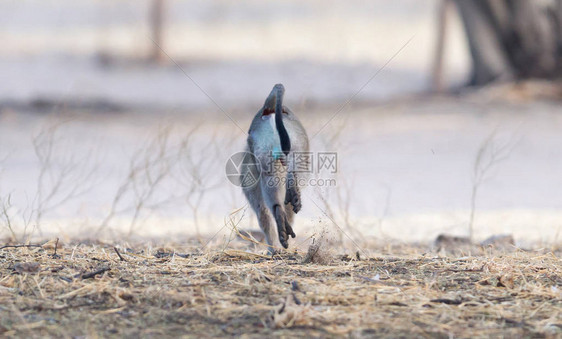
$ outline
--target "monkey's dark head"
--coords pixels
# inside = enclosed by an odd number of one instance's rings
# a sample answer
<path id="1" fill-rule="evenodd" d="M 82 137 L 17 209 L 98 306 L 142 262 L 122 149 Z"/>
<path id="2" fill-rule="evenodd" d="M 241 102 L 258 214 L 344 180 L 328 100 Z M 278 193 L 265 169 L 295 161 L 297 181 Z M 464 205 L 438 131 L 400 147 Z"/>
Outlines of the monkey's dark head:
<path id="1" fill-rule="evenodd" d="M 281 148 L 286 157 L 288 155 L 291 149 L 291 144 L 289 136 L 283 122 L 283 114 L 286 113 L 283 109 L 283 98 L 285 90 L 284 86 L 281 84 L 276 84 L 273 88 L 266 100 L 262 112 L 262 116 L 269 115 L 275 113 L 275 120 L 276 128 L 278 132 L 280 139 Z"/>

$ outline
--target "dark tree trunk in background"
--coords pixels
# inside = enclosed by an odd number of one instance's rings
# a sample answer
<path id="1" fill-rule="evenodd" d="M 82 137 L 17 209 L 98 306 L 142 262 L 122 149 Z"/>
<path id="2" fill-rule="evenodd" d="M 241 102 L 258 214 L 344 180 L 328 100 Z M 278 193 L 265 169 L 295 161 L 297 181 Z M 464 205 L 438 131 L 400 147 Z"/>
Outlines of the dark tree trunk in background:
<path id="1" fill-rule="evenodd" d="M 452 0 L 443 0 L 439 5 L 437 19 L 437 32 L 434 62 L 432 66 L 432 87 L 434 92 L 441 93 L 444 88 L 444 63 L 445 49 L 447 37 L 447 28 L 451 10 Z"/>
<path id="2" fill-rule="evenodd" d="M 159 63 L 163 63 L 165 60 L 165 56 L 163 52 L 164 46 L 163 30 L 164 22 L 164 14 L 165 0 L 152 0 L 152 3 L 150 11 L 150 19 L 151 33 L 153 41 L 151 57 L 152 61 Z"/>
<path id="3" fill-rule="evenodd" d="M 463 22 L 468 40 L 473 66 L 472 78 L 470 84 L 475 85 L 482 85 L 495 81 L 516 80 L 534 78 L 553 79 L 562 77 L 562 0 L 455 0 L 458 9 Z"/>

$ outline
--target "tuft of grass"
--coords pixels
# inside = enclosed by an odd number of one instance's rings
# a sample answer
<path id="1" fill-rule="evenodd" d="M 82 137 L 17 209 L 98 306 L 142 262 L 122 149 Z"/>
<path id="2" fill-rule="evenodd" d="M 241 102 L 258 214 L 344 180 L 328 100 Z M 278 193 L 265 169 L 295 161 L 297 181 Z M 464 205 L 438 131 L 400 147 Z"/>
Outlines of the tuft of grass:
<path id="1" fill-rule="evenodd" d="M 358 258 L 354 253 L 334 255 L 328 263 L 305 262 L 306 253 L 292 251 L 271 257 L 247 251 L 252 247 L 240 241 L 233 241 L 227 250 L 208 246 L 203 254 L 196 239 L 180 244 L 77 242 L 48 242 L 44 244 L 0 247 L 0 336 L 10 337 L 139 336 L 239 336 L 244 334 L 250 337 L 331 337 L 344 335 L 356 337 L 537 337 L 562 335 L 562 249 L 529 251 L 513 250 L 509 252 L 485 249 L 472 256 L 442 256 L 427 252 L 427 245 L 394 245 L 391 255 L 382 254 Z M 371 245 L 368 253 L 386 253 L 385 247 Z"/>

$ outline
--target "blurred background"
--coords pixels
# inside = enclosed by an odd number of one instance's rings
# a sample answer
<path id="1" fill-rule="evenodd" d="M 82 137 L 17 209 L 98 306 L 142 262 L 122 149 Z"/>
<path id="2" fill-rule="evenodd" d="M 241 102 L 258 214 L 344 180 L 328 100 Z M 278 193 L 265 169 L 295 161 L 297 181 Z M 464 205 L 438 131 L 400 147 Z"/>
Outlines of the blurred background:
<path id="1" fill-rule="evenodd" d="M 358 241 L 368 236 L 378 239 L 409 242 L 431 241 L 442 232 L 481 240 L 495 234 L 513 234 L 518 245 L 561 242 L 562 221 L 562 134 L 560 74 L 562 69 L 562 1 L 446 1 L 442 0 L 356 1 L 210 1 L 182 0 L 108 1 L 29 1 L 0 2 L 0 237 L 11 240 L 50 236 L 114 238 L 129 237 L 198 238 L 203 244 L 214 236 L 228 237 L 233 224 L 242 229 L 257 229 L 257 223 L 240 190 L 225 179 L 224 166 L 230 155 L 244 148 L 248 125 L 275 83 L 286 85 L 286 104 L 298 114 L 309 134 L 314 152 L 338 152 L 337 186 L 308 188 L 296 227 L 300 240 L 327 229 L 337 238 Z"/>

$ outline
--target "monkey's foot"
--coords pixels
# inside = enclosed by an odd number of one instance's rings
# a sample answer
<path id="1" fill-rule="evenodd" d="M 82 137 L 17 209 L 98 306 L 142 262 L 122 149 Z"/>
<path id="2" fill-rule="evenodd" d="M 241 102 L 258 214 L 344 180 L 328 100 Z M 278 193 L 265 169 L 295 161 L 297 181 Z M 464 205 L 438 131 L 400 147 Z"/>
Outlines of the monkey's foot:
<path id="1" fill-rule="evenodd" d="M 296 236 L 296 235 L 293 230 L 291 225 L 287 222 L 286 223 L 286 228 L 287 234 L 288 234 L 293 238 L 297 237 Z"/>
<path id="2" fill-rule="evenodd" d="M 289 187 L 286 192 L 285 200 L 285 204 L 291 203 L 290 204 L 292 205 L 294 213 L 298 213 L 302 207 L 302 203 L 300 197 L 300 193 L 297 187 L 293 186 L 294 187 Z"/>
<path id="3" fill-rule="evenodd" d="M 288 241 L 289 237 L 287 236 L 291 236 L 293 238 L 297 237 L 293 230 L 289 223 L 288 223 L 285 218 L 285 227 L 283 228 L 278 225 L 278 230 L 279 240 L 282 246 L 286 249 L 288 248 Z"/>
<path id="4" fill-rule="evenodd" d="M 279 205 L 274 206 L 275 219 L 277 224 L 279 240 L 282 246 L 286 249 L 288 248 L 288 237 L 289 235 L 294 238 L 296 235 L 288 221 L 285 213 Z"/>

